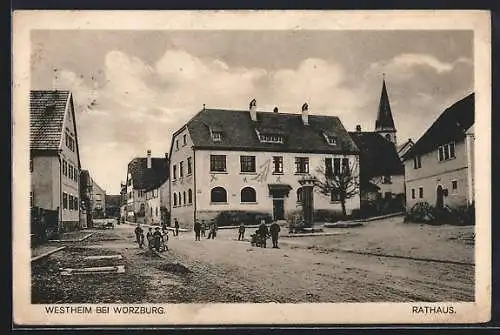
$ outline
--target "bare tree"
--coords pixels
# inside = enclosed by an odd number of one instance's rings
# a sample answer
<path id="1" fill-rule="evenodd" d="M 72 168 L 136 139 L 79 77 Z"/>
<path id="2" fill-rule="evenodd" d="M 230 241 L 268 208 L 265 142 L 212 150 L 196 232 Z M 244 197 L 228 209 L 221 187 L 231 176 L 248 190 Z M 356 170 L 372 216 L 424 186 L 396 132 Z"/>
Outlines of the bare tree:
<path id="1" fill-rule="evenodd" d="M 351 198 L 358 194 L 360 185 L 358 164 L 357 160 L 353 161 L 345 157 L 336 159 L 340 159 L 336 163 L 334 159 L 322 159 L 322 165 L 316 169 L 316 186 L 318 191 L 322 194 L 330 196 L 334 199 L 340 201 L 342 209 L 342 214 L 346 216 L 346 200 Z"/>

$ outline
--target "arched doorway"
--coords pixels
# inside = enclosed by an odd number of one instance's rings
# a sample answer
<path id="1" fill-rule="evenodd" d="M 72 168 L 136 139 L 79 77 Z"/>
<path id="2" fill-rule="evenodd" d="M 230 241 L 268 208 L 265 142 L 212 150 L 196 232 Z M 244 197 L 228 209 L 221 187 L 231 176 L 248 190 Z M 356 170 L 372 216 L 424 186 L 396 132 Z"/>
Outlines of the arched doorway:
<path id="1" fill-rule="evenodd" d="M 436 190 L 436 208 L 443 208 L 444 202 L 444 198 L 443 189 L 441 185 L 439 185 Z"/>

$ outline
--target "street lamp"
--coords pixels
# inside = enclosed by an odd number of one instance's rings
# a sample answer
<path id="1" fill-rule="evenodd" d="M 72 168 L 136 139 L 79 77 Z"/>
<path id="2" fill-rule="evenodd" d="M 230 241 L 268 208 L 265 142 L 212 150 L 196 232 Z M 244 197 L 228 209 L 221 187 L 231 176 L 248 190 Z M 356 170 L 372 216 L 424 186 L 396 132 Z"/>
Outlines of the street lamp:
<path id="1" fill-rule="evenodd" d="M 303 217 L 305 222 L 305 226 L 312 229 L 314 219 L 313 215 L 314 209 L 313 188 L 316 183 L 316 178 L 308 174 L 302 177 L 298 182 L 302 186 L 303 204 Z"/>

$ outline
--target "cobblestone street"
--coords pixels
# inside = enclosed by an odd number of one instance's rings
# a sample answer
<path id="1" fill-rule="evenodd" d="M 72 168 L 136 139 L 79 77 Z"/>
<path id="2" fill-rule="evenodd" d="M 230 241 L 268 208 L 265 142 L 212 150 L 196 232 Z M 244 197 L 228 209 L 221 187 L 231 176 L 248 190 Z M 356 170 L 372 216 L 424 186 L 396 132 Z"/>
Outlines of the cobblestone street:
<path id="1" fill-rule="evenodd" d="M 473 259 L 473 247 L 461 242 L 459 237 L 472 231 L 471 227 L 442 227 L 443 239 L 427 247 L 423 252 L 415 251 L 411 241 L 419 237 L 414 231 L 421 231 L 422 237 L 431 228 L 405 225 L 393 219 L 381 223 L 351 230 L 338 235 L 303 238 L 281 238 L 280 249 L 250 247 L 249 241 L 237 241 L 236 230 L 220 230 L 216 240 L 195 241 L 192 232 L 181 233 L 179 237 L 170 236 L 169 251 L 162 253 L 162 258 L 137 247 L 132 225 L 120 225 L 112 230 L 100 230 L 85 241 L 66 244 L 67 248 L 33 263 L 33 303 L 188 303 L 221 302 L 351 302 L 474 301 L 474 265 L 466 263 Z M 59 268 L 125 265 L 125 273 L 104 273 L 61 275 Z M 389 236 L 385 240 L 393 243 L 380 244 L 373 229 L 400 234 L 408 233 L 408 253 Z M 97 255 L 122 255 L 122 259 L 85 260 L 84 257 Z M 456 260 L 452 253 L 440 254 L 440 249 L 455 250 Z M 433 249 L 437 259 L 433 261 L 423 260 L 431 254 Z M 363 253 L 363 237 L 370 253 Z M 354 249 L 347 239 L 357 244 L 360 250 Z M 346 249 L 331 249 L 332 245 Z"/>

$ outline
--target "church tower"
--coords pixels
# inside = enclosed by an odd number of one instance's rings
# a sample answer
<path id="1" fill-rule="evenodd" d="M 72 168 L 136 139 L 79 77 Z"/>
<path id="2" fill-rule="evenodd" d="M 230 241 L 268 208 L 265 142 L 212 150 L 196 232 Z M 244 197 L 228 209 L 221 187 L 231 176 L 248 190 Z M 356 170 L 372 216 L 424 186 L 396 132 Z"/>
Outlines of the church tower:
<path id="1" fill-rule="evenodd" d="M 396 137 L 396 130 L 393 119 L 390 106 L 385 80 L 385 75 L 384 73 L 383 83 L 377 118 L 375 124 L 375 132 L 379 133 L 382 136 L 396 145 L 397 144 Z"/>

